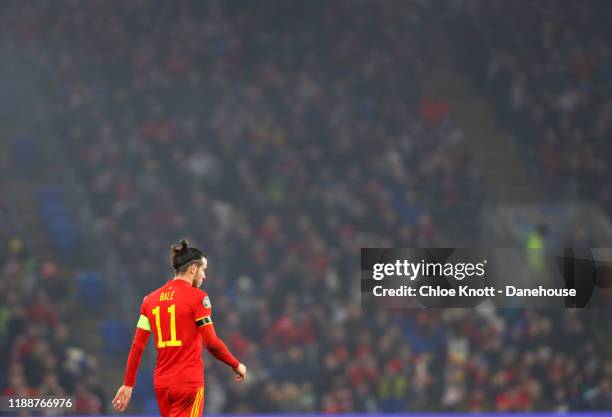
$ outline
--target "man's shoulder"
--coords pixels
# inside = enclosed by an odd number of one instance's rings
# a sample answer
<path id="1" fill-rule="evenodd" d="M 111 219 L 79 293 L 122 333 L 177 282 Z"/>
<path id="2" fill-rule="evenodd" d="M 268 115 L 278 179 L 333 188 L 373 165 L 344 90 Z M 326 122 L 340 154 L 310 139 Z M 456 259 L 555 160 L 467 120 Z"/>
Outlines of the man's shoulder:
<path id="1" fill-rule="evenodd" d="M 205 291 L 198 288 L 193 287 L 192 295 L 198 302 L 202 302 L 203 299 L 207 297 L 208 297 L 208 295 Z"/>
<path id="2" fill-rule="evenodd" d="M 210 303 L 207 292 L 198 288 L 190 286 L 186 286 L 180 285 L 175 287 L 169 283 L 167 283 L 144 296 L 142 303 L 144 306 L 150 300 L 159 300 L 159 297 L 162 292 L 173 291 L 179 291 L 182 296 L 186 298 L 188 302 L 193 303 L 202 303 L 205 305 L 209 305 Z"/>
<path id="3" fill-rule="evenodd" d="M 195 290 L 197 295 L 200 296 L 206 296 L 208 295 L 207 292 L 201 289 L 197 288 L 194 287 L 193 289 Z"/>
<path id="4" fill-rule="evenodd" d="M 206 292 L 198 288 L 190 286 L 189 287 L 185 286 L 181 286 L 180 288 L 182 293 L 186 295 L 189 299 L 191 299 L 195 301 L 201 302 L 202 299 L 207 296 Z"/>
<path id="5" fill-rule="evenodd" d="M 167 286 L 167 283 L 150 292 L 143 297 L 142 303 L 144 304 L 148 302 L 149 300 L 158 299 L 161 292 L 166 290 Z"/>
<path id="6" fill-rule="evenodd" d="M 195 304 L 200 305 L 200 304 L 204 306 L 206 308 L 211 308 L 211 305 L 209 297 L 207 292 L 198 288 L 194 287 L 192 293 L 193 300 Z"/>
<path id="7" fill-rule="evenodd" d="M 204 307 L 209 309 L 211 308 L 211 304 L 210 299 L 207 292 L 203 290 L 198 289 L 199 293 L 198 294 L 198 302 L 202 304 Z"/>

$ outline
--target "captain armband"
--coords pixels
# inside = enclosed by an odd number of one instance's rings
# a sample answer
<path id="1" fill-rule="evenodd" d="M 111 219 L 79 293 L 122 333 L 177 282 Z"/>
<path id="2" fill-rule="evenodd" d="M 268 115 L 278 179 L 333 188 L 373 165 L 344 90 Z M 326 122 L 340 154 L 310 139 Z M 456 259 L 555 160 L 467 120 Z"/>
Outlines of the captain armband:
<path id="1" fill-rule="evenodd" d="M 207 325 L 212 324 L 212 320 L 210 316 L 206 316 L 196 319 L 196 325 L 199 327 Z"/>
<path id="2" fill-rule="evenodd" d="M 151 331 L 150 323 L 149 322 L 148 318 L 144 315 L 140 315 L 136 328 L 140 328 L 146 331 Z"/>

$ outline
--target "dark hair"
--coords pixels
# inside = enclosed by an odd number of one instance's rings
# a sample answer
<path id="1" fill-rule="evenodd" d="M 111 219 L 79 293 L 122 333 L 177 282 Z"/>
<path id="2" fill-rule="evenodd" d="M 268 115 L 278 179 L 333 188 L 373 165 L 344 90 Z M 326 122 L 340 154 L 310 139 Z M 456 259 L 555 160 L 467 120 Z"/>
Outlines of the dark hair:
<path id="1" fill-rule="evenodd" d="M 171 250 L 171 259 L 172 265 L 177 274 L 185 272 L 190 265 L 194 263 L 198 263 L 201 264 L 203 255 L 199 249 L 189 246 L 189 242 L 183 238 L 178 245 L 172 245 Z"/>

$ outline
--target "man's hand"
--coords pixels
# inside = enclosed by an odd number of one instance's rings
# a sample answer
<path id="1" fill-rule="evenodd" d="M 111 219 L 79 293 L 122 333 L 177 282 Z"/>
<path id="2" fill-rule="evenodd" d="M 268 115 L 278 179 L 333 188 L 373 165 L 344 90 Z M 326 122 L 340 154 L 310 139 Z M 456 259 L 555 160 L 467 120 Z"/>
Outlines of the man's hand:
<path id="1" fill-rule="evenodd" d="M 247 372 L 246 367 L 243 363 L 239 363 L 239 365 L 235 368 L 233 368 L 233 370 L 236 374 L 235 379 L 238 383 L 242 381 L 246 378 L 246 374 Z"/>
<path id="2" fill-rule="evenodd" d="M 113 406 L 115 410 L 121 412 L 125 410 L 129 404 L 131 397 L 133 387 L 129 387 L 124 385 L 122 385 L 118 390 L 116 395 L 112 402 Z"/>

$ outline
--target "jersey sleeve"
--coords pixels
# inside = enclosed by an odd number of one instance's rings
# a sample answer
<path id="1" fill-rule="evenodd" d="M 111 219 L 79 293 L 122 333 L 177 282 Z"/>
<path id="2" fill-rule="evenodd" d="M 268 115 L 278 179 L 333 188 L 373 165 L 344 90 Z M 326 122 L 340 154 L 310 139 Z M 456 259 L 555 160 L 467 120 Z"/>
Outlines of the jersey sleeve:
<path id="1" fill-rule="evenodd" d="M 145 331 L 146 331 L 150 332 L 151 330 L 150 323 L 145 311 L 145 307 L 146 299 L 148 297 L 144 297 L 140 310 L 140 314 L 136 327 Z"/>
<path id="2" fill-rule="evenodd" d="M 212 317 L 211 319 L 212 309 L 211 303 L 207 293 L 203 291 L 198 291 L 195 297 L 193 312 L 193 318 L 195 322 L 198 327 L 204 326 L 212 324 Z"/>
<path id="3" fill-rule="evenodd" d="M 238 367 L 240 363 L 230 351 L 222 340 L 217 335 L 211 321 L 209 325 L 205 324 L 199 327 L 199 332 L 203 339 L 204 345 L 209 352 L 217 359 L 225 363 L 234 369 Z"/>
<path id="4" fill-rule="evenodd" d="M 210 300 L 206 292 L 200 290 L 196 299 L 197 304 L 194 310 L 194 318 L 205 347 L 215 358 L 225 363 L 235 369 L 240 363 L 230 351 L 222 340 L 217 335 L 211 318 L 212 308 Z"/>
<path id="5" fill-rule="evenodd" d="M 145 304 L 146 296 L 141 305 L 139 321 L 138 320 L 132 344 L 128 357 L 124 379 L 124 385 L 130 387 L 134 386 L 136 379 L 136 375 L 139 367 L 143 352 L 151 332 L 149 321 L 146 315 L 144 314 L 145 310 Z"/>

